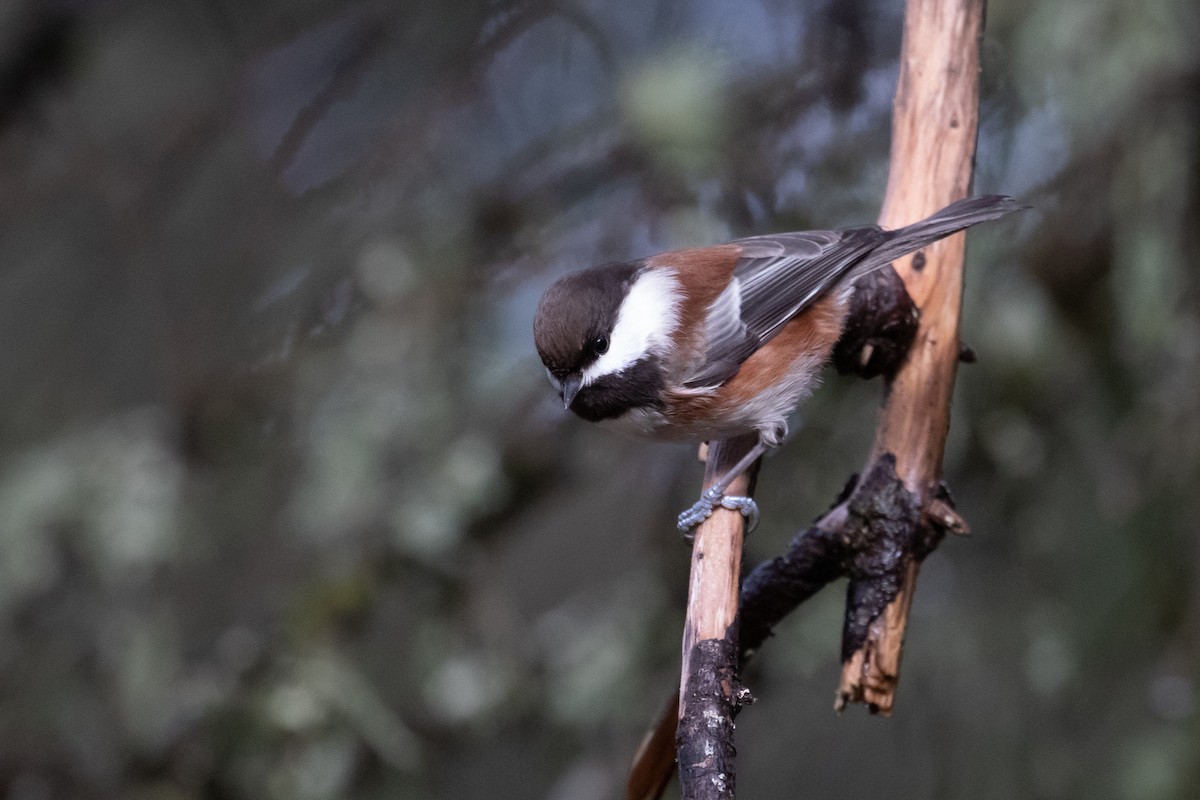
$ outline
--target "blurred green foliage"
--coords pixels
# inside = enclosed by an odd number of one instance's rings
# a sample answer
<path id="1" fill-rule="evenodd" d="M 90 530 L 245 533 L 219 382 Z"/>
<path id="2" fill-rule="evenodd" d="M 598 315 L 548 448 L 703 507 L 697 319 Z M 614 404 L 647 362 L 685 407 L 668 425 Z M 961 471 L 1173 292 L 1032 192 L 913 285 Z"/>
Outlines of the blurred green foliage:
<path id="1" fill-rule="evenodd" d="M 476 0 L 444 4 L 307 0 L 289 2 L 18 1 L 0 4 L 0 533 L 0 784 L 5 798 L 599 798 L 616 796 L 634 746 L 674 684 L 687 559 L 670 523 L 699 485 L 694 449 L 620 442 L 560 413 L 533 354 L 528 327 L 539 290 L 564 270 L 737 235 L 871 221 L 882 195 L 902 9 L 900 2 L 564 2 Z M 842 602 L 835 589 L 819 596 L 785 623 L 746 677 L 761 701 L 738 721 L 743 797 L 1187 798 L 1200 794 L 1200 548 L 1200 293 L 1195 254 L 1200 248 L 1200 12 L 1192 0 L 1016 2 L 989 4 L 976 190 L 1017 194 L 1035 210 L 971 233 L 964 335 L 982 362 L 960 372 L 946 475 L 976 535 L 944 544 L 921 573 L 896 718 L 831 715 Z M 769 556 L 830 501 L 867 452 L 879 387 L 833 377 L 800 412 L 799 433 L 765 468 L 759 490 L 766 521 L 749 543 L 749 562 Z"/>

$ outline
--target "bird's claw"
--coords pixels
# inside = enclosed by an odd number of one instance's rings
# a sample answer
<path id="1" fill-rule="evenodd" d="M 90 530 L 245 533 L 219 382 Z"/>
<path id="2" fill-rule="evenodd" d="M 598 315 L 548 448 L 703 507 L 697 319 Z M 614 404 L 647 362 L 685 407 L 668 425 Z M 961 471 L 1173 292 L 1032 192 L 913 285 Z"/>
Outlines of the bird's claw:
<path id="1" fill-rule="evenodd" d="M 686 541 L 690 544 L 694 538 L 693 529 L 698 525 L 711 516 L 717 506 L 737 511 L 746 517 L 746 533 L 753 531 L 759 522 L 759 510 L 753 498 L 741 496 L 726 496 L 710 487 L 692 507 L 680 514 L 677 520 L 677 526 Z"/>
<path id="2" fill-rule="evenodd" d="M 737 511 L 743 515 L 746 519 L 745 533 L 750 533 L 758 526 L 760 514 L 757 504 L 752 498 L 745 496 L 723 496 L 720 503 L 725 508 Z"/>

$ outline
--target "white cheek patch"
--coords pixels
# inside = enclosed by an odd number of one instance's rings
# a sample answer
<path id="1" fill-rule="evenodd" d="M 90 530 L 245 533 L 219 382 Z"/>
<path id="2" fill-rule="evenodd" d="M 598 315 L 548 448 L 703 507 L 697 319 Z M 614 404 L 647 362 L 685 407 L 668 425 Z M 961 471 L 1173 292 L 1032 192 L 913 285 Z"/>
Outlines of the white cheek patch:
<path id="1" fill-rule="evenodd" d="M 678 325 L 681 294 L 679 284 L 672 271 L 664 269 L 651 269 L 639 274 L 619 308 L 616 322 L 610 336 L 609 350 L 583 371 L 582 382 L 588 385 L 603 376 L 618 373 L 630 366 L 649 353 L 662 351 L 670 346 L 670 338 Z"/>

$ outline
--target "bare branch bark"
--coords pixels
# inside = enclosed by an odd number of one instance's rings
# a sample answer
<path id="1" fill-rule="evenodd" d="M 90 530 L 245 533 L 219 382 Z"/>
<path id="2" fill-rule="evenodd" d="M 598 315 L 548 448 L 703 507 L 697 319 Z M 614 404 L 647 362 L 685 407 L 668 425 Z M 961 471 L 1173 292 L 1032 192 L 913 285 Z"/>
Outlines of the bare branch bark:
<path id="1" fill-rule="evenodd" d="M 735 781 L 733 733 L 736 708 L 747 698 L 737 678 L 738 654 L 737 616 L 745 518 L 738 512 L 719 507 L 696 530 L 692 553 L 687 614 L 683 636 L 679 715 L 676 739 L 682 796 L 687 800 L 731 800 L 734 796 Z M 707 489 L 731 469 L 756 445 L 757 436 L 752 434 L 709 444 L 703 489 Z M 725 494 L 750 496 L 756 465 L 733 481 Z"/>
<path id="2" fill-rule="evenodd" d="M 879 224 L 892 229 L 915 221 L 969 194 L 977 139 L 979 51 L 985 12 L 985 0 L 908 0 L 895 101 L 889 179 Z M 950 422 L 950 404 L 959 356 L 959 327 L 965 235 L 960 232 L 896 262 L 895 267 L 921 314 L 917 333 L 908 357 L 891 381 L 886 404 L 881 413 L 870 465 L 888 453 L 895 456 L 897 473 L 923 512 L 940 492 L 943 453 Z M 837 707 L 857 701 L 886 716 L 893 708 L 903 640 L 922 554 L 908 553 L 905 557 L 898 589 L 882 613 L 870 622 L 864 639 L 845 652 Z"/>

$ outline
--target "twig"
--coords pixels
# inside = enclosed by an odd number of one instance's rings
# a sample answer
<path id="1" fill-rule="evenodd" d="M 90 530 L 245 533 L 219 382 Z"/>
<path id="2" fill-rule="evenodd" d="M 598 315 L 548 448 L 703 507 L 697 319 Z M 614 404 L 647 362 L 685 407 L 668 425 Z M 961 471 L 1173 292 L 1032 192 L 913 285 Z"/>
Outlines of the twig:
<path id="1" fill-rule="evenodd" d="M 732 800 L 735 784 L 733 733 L 736 708 L 749 699 L 737 679 L 738 643 L 737 618 L 744 524 L 742 514 L 718 506 L 711 517 L 697 528 L 693 545 L 687 613 L 683 636 L 679 718 L 676 738 L 682 795 L 685 800 Z M 707 489 L 740 461 L 754 446 L 758 438 L 753 434 L 710 444 L 703 486 Z M 726 494 L 750 496 L 757 464 L 729 485 Z"/>
<path id="2" fill-rule="evenodd" d="M 676 689 L 664 705 L 656 723 L 646 734 L 634 757 L 627 782 L 626 793 L 627 800 L 659 800 L 670 782 L 675 770 L 675 740 L 679 717 L 679 693 Z"/>
<path id="3" fill-rule="evenodd" d="M 984 0 L 908 0 L 894 110 L 889 177 L 880 224 L 891 229 L 917 220 L 969 193 L 977 132 L 979 47 L 984 18 Z M 940 490 L 944 448 L 949 426 L 950 403 L 959 355 L 959 325 L 965 236 L 957 233 L 897 262 L 896 269 L 921 314 L 917 333 L 907 359 L 891 380 L 887 401 L 881 414 L 869 465 L 892 453 L 897 473 L 923 513 L 923 529 L 939 530 L 924 512 Z M 843 638 L 843 671 L 838 693 L 838 708 L 852 702 L 864 702 L 874 713 L 891 714 L 905 629 L 922 553 L 909 551 L 888 579 L 899 583 L 883 611 L 872 618 L 862 638 L 848 624 Z M 871 589 L 871 585 L 852 581 L 849 596 Z"/>

